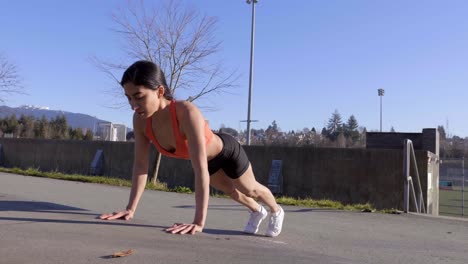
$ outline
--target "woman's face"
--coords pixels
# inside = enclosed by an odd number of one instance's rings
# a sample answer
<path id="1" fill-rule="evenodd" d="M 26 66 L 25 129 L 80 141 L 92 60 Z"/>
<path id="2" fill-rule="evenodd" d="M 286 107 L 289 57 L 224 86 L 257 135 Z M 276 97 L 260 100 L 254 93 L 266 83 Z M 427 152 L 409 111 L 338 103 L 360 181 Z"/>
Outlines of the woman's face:
<path id="1" fill-rule="evenodd" d="M 159 107 L 160 103 L 162 97 L 158 96 L 158 93 L 160 93 L 160 88 L 153 90 L 141 85 L 137 86 L 130 82 L 129 82 L 124 85 L 125 94 L 132 109 L 136 114 L 142 118 L 147 118 L 152 116 L 156 112 Z"/>

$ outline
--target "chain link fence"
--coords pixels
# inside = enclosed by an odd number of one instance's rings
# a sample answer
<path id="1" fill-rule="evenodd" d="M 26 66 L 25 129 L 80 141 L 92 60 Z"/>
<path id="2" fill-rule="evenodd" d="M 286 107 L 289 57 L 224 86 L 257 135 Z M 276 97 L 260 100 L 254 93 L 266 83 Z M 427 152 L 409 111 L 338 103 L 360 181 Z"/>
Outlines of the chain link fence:
<path id="1" fill-rule="evenodd" d="M 442 159 L 439 169 L 439 214 L 441 215 L 461 217 L 467 217 L 468 211 L 467 205 L 468 203 L 468 192 L 465 188 L 468 184 L 468 168 L 465 167 L 465 161 L 463 157 L 459 159 Z"/>

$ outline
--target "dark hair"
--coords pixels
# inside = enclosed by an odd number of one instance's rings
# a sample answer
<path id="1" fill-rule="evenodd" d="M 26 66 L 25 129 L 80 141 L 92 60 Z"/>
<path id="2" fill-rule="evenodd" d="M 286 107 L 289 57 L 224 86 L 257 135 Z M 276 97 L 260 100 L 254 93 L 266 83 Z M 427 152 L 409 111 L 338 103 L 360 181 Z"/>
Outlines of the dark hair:
<path id="1" fill-rule="evenodd" d="M 164 97 L 169 100 L 172 100 L 173 98 L 171 91 L 168 87 L 166 81 L 165 76 L 163 72 L 159 66 L 154 63 L 150 61 L 141 60 L 134 63 L 129 67 L 127 68 L 122 77 L 120 84 L 123 86 L 127 83 L 131 82 L 135 85 L 140 86 L 141 85 L 149 89 L 155 90 L 160 86 L 164 86 Z"/>

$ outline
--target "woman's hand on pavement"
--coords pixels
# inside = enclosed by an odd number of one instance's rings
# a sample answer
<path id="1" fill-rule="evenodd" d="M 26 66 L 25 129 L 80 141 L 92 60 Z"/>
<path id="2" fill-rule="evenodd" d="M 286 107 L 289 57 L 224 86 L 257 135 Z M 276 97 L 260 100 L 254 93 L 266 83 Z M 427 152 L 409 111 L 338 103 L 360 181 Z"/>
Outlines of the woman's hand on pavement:
<path id="1" fill-rule="evenodd" d="M 202 232 L 203 230 L 203 226 L 195 224 L 175 223 L 164 231 L 174 234 L 190 234 L 194 235 L 197 232 Z"/>
<path id="2" fill-rule="evenodd" d="M 134 212 L 131 210 L 126 210 L 124 211 L 114 212 L 110 214 L 103 214 L 99 216 L 100 219 L 105 220 L 113 220 L 118 219 L 129 220 L 133 218 L 134 216 Z"/>

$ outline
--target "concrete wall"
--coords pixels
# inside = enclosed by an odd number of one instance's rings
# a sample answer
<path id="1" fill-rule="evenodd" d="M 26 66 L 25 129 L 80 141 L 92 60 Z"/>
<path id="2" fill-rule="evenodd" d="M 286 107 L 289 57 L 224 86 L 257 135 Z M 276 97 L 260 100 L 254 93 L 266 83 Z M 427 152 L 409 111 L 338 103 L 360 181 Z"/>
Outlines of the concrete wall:
<path id="1" fill-rule="evenodd" d="M 104 153 L 104 167 L 105 175 L 122 178 L 127 178 L 131 171 L 133 160 L 133 144 L 126 142 L 94 141 L 76 141 L 29 139 L 11 139 L 1 138 L 0 142 L 3 148 L 3 165 L 7 167 L 32 168 L 36 168 L 45 171 L 58 171 L 66 173 L 89 174 L 91 163 L 98 149 L 102 149 Z"/>
<path id="2" fill-rule="evenodd" d="M 418 165 L 423 165 L 424 170 L 421 174 L 421 169 L 419 169 L 420 178 L 427 212 L 434 215 L 438 215 L 439 209 L 439 133 L 437 129 L 433 128 L 424 128 L 421 133 L 372 132 L 366 134 L 366 149 L 402 149 L 406 139 L 411 139 L 414 150 L 420 150 L 427 151 L 427 160 L 425 161 L 421 159 L 417 161 Z M 410 175 L 415 183 L 416 181 L 416 172 L 410 165 Z M 415 211 L 415 205 L 414 207 L 410 201 L 410 210 Z M 417 191 L 417 185 L 413 186 Z"/>
<path id="3" fill-rule="evenodd" d="M 415 150 L 424 150 L 429 151 L 439 156 L 439 133 L 437 129 L 433 128 L 424 128 L 421 133 L 411 133 L 389 132 L 366 132 L 366 148 L 371 149 L 379 148 L 380 149 L 403 149 L 404 139 L 410 139 L 412 143 Z"/>
<path id="4" fill-rule="evenodd" d="M 369 202 L 378 208 L 395 208 L 402 209 L 403 201 L 403 151 L 396 149 L 345 149 L 331 148 L 260 146 L 245 146 L 246 151 L 252 163 L 253 169 L 258 181 L 267 185 L 272 159 L 279 159 L 283 161 L 283 193 L 288 196 L 338 200 L 347 203 L 364 203 Z M 97 150 L 102 148 L 104 152 L 104 175 L 130 179 L 133 159 L 133 143 L 127 142 L 95 142 L 28 139 L 11 139 L 1 138 L 0 142 L 3 148 L 3 166 L 26 168 L 32 167 L 47 171 L 54 170 L 70 173 L 88 174 L 90 170 L 90 165 Z M 163 157 L 160 169 L 159 180 L 167 183 L 169 187 L 180 186 L 194 187 L 194 179 L 190 161 L 180 160 Z M 428 161 L 428 152 L 419 149 L 416 153 L 423 189 L 427 189 Z M 152 147 L 150 154 L 150 164 L 154 161 L 156 152 Z M 150 175 L 154 168 L 150 167 L 149 171 Z"/>
<path id="5" fill-rule="evenodd" d="M 254 172 L 259 180 L 264 183 L 266 182 L 272 159 L 283 159 L 283 189 L 285 194 L 300 197 L 309 197 L 317 199 L 329 199 L 341 201 L 347 203 L 364 203 L 369 202 L 378 208 L 402 208 L 403 190 L 403 155 L 401 150 L 365 149 L 312 148 L 274 147 L 249 147 L 247 151 L 252 160 Z M 424 175 L 427 171 L 427 151 L 416 151 L 420 174 Z"/>

